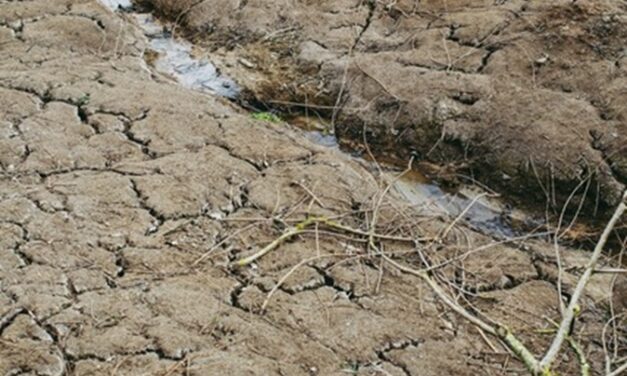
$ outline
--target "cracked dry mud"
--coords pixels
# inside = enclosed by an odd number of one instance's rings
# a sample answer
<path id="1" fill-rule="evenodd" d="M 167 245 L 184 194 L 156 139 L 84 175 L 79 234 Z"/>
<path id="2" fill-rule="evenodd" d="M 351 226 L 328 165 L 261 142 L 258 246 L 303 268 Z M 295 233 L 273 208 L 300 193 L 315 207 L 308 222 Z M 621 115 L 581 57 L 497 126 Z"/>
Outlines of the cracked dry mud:
<path id="1" fill-rule="evenodd" d="M 575 187 L 590 175 L 594 176 L 588 194 L 589 213 L 611 210 L 618 202 L 627 181 L 627 88 L 627 5 L 622 0 L 505 0 L 459 0 L 437 1 L 391 0 L 379 1 L 349 0 L 338 1 L 140 0 L 168 18 L 176 20 L 189 36 L 217 50 L 214 60 L 249 90 L 250 97 L 276 107 L 287 107 L 286 102 L 308 104 L 335 120 L 335 130 L 342 142 L 363 142 L 364 134 L 373 150 L 405 159 L 412 152 L 508 192 L 527 204 L 548 201 L 559 209 Z M 327 106 L 339 106 L 335 114 Z"/>
<path id="2" fill-rule="evenodd" d="M 0 375 L 341 375 L 436 375 L 525 374 L 521 364 L 500 350 L 495 353 L 476 330 L 444 307 L 421 281 L 398 272 L 367 258 L 319 258 L 295 272 L 273 297 L 264 315 L 258 309 L 279 279 L 301 260 L 319 255 L 362 253 L 363 243 L 338 235 L 308 234 L 287 243 L 258 261 L 255 268 L 231 269 L 225 265 L 243 254 L 249 254 L 279 235 L 283 224 L 270 218 L 299 219 L 307 213 L 330 216 L 346 214 L 342 223 L 364 229 L 364 211 L 381 188 L 366 165 L 336 151 L 317 146 L 284 125 L 258 121 L 224 100 L 182 88 L 149 68 L 143 57 L 148 41 L 124 15 L 115 15 L 94 0 L 0 1 Z M 511 326 L 539 354 L 550 339 L 535 332 L 547 325 L 545 317 L 557 318 L 556 266 L 551 245 L 531 240 L 523 244 L 501 245 L 467 256 L 463 266 L 450 265 L 443 273 L 468 290 L 467 299 L 483 312 Z M 595 370 L 602 369 L 601 329 L 606 318 L 611 276 L 595 275 L 585 299 L 578 334 Z M 391 196 L 379 215 L 381 231 L 395 228 L 423 236 L 435 235 L 448 226 L 449 219 L 429 216 Z M 460 225 L 428 255 L 436 262 L 493 241 Z M 565 259 L 564 292 L 568 295 L 588 254 L 567 249 Z M 362 34 L 355 48 L 375 41 L 362 22 L 341 21 L 345 13 L 327 12 L 341 25 Z M 379 10 L 337 2 L 371 24 L 389 22 Z M 388 252 L 402 252 L 398 260 L 420 268 L 419 259 L 406 244 L 382 242 Z M 577 365 L 567 351 L 556 368 L 565 374 L 574 374 Z M 303 186 L 317 195 L 313 201 Z M 210 249 L 210 257 L 196 263 Z"/>

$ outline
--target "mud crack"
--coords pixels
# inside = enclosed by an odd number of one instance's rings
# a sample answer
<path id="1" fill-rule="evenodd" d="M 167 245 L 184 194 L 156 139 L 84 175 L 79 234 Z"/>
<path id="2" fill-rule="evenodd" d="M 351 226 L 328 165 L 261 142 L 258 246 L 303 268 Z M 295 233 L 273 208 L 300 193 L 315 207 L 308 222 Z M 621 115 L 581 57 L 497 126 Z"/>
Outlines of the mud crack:
<path id="1" fill-rule="evenodd" d="M 166 220 L 165 216 L 152 207 L 148 203 L 148 197 L 139 189 L 135 180 L 130 178 L 131 187 L 137 198 L 139 205 L 139 207 L 145 210 L 152 216 L 154 220 L 151 226 L 146 230 L 145 235 L 147 236 L 156 233 Z"/>

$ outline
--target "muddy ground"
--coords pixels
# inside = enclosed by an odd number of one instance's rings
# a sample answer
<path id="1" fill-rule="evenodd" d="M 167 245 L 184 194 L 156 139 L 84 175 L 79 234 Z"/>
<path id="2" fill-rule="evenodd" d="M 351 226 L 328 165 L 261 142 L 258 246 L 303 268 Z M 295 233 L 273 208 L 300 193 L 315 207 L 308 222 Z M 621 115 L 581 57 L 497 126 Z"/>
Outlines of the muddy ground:
<path id="1" fill-rule="evenodd" d="M 128 18 L 113 13 L 93 0 L 0 1 L 0 375 L 17 375 L 524 375 L 523 366 L 493 339 L 487 339 L 439 302 L 425 284 L 365 254 L 363 238 L 321 228 L 289 241 L 248 268 L 232 268 L 232 261 L 258 250 L 308 214 L 335 216 L 342 224 L 367 231 L 375 201 L 385 184 L 370 166 L 334 150 L 315 145 L 285 125 L 253 120 L 248 113 L 220 98 L 188 90 L 152 70 L 145 61 L 147 40 Z M 552 245 L 533 238 L 475 252 L 444 268 L 439 275 L 459 301 L 509 326 L 539 355 L 551 339 L 537 330 L 552 327 L 547 318 L 557 319 L 557 268 Z M 434 264 L 494 241 L 460 224 L 446 232 L 453 218 L 429 216 L 390 193 L 380 210 L 376 232 L 426 238 L 447 232 L 443 241 L 411 243 L 383 240 L 378 245 L 401 263 L 421 269 L 417 248 Z M 576 333 L 597 375 L 603 370 L 602 329 L 610 314 L 612 274 L 598 274 L 587 291 Z M 388 9 L 338 2 L 342 12 L 329 5 L 328 16 L 362 36 L 352 42 L 366 60 L 378 27 L 405 21 L 400 3 Z M 588 256 L 587 252 L 564 248 L 563 293 L 568 296 Z M 260 312 L 261 305 L 282 276 L 306 258 L 314 258 L 287 279 L 270 301 L 266 312 Z M 565 348 L 557 368 L 565 375 L 577 374 L 575 356 Z M 608 345 L 624 357 L 626 338 L 619 325 L 617 339 Z M 466 73 L 426 68 L 423 74 L 464 78 Z M 618 109 L 604 127 L 618 127 L 622 115 Z M 327 45 L 346 43 L 329 32 Z M 618 185 L 606 170 L 607 190 Z M 362 101 L 365 97 L 350 95 L 347 106 Z M 475 32 L 459 28 L 456 39 Z M 619 290 L 614 299 L 615 310 L 622 305 Z M 362 62 L 362 69 L 376 68 L 378 64 Z M 364 91 L 373 84 L 362 78 Z M 547 97 L 563 95 L 547 89 Z M 575 107 L 585 115 L 588 107 Z"/>
<path id="2" fill-rule="evenodd" d="M 464 174 L 497 188 L 524 203 L 546 203 L 559 210 L 575 188 L 580 187 L 577 198 L 585 196 L 589 215 L 610 210 L 618 201 L 627 181 L 627 49 L 627 6 L 623 0 L 547 1 L 514 0 L 392 1 L 286 1 L 236 0 L 208 1 L 141 0 L 161 14 L 178 23 L 188 36 L 216 50 L 215 61 L 245 86 L 254 100 L 275 108 L 299 109 L 305 103 L 331 120 L 341 141 L 363 143 L 364 138 L 379 153 L 388 153 L 406 160 L 411 153 L 444 166 L 432 175 L 449 180 L 463 179 Z M 590 189 L 581 189 L 581 182 L 591 177 Z"/>

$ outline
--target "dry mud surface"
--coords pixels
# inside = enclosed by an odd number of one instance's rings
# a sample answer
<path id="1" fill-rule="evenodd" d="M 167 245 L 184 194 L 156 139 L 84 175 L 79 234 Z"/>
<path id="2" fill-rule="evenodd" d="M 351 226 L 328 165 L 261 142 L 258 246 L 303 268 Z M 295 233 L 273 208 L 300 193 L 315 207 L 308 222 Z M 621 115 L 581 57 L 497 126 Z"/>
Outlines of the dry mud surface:
<path id="1" fill-rule="evenodd" d="M 591 188 L 587 191 L 590 213 L 611 209 L 618 201 L 627 181 L 627 13 L 627 4 L 620 0 L 519 0 L 379 1 L 345 0 L 339 1 L 141 0 L 161 14 L 178 22 L 188 35 L 221 52 L 222 58 L 216 57 L 222 68 L 237 78 L 255 99 L 278 107 L 288 102 L 307 103 L 334 120 L 336 131 L 341 140 L 362 142 L 365 136 L 373 149 L 406 158 L 411 152 L 497 187 L 517 196 L 524 202 L 547 202 L 559 209 L 575 187 L 592 175 Z"/>
<path id="2" fill-rule="evenodd" d="M 524 375 L 524 368 L 493 339 L 489 341 L 438 301 L 424 283 L 364 255 L 364 239 L 321 231 L 292 239 L 248 268 L 228 268 L 231 261 L 254 252 L 281 234 L 283 228 L 309 213 L 338 217 L 342 224 L 367 231 L 374 199 L 383 187 L 365 165 L 336 151 L 316 146 L 284 125 L 258 121 L 224 100 L 185 89 L 151 70 L 144 60 L 147 40 L 125 16 L 114 14 L 94 0 L 0 1 L 0 375 Z M 441 277 L 464 289 L 452 289 L 457 298 L 511 327 L 539 355 L 551 338 L 536 331 L 550 326 L 545 318 L 557 319 L 556 265 L 552 245 L 530 240 L 523 243 L 503 244 L 470 254 L 442 270 Z M 336 2 L 351 14 L 329 8 L 328 17 L 337 18 L 337 27 L 354 29 L 361 38 L 349 41 L 365 60 L 369 46 L 406 40 L 408 31 L 383 41 L 375 31 L 403 21 L 402 1 L 388 9 Z M 585 298 L 576 333 L 596 373 L 603 369 L 602 328 L 607 319 L 612 276 L 605 274 L 595 276 Z M 381 208 L 377 232 L 428 237 L 442 232 L 453 219 L 424 215 L 417 207 L 407 207 L 391 193 Z M 493 241 L 459 224 L 440 243 L 418 245 L 434 264 Z M 570 293 L 588 253 L 565 249 L 564 294 Z M 421 268 L 420 260 L 411 244 L 381 240 L 380 245 L 401 263 Z M 606 129 L 620 126 L 625 108 L 609 107 L 610 120 L 600 121 L 586 100 L 578 99 L 571 111 L 581 111 Z M 478 69 L 486 72 L 500 60 L 496 51 L 490 59 L 472 53 L 453 70 Z M 259 308 L 278 280 L 297 264 L 307 258 L 316 258 L 296 271 L 273 296 L 264 315 Z M 577 373 L 573 354 L 565 350 L 556 367 L 566 376 Z M 469 49 L 464 41 L 482 30 L 458 28 L 450 32 L 460 41 L 453 51 Z M 547 106 L 559 105 L 563 94 L 546 89 Z M 428 75 L 448 75 L 441 69 L 412 67 Z M 479 80 L 467 85 L 478 85 L 476 95 L 491 96 Z M 460 25 L 473 19 L 474 12 L 458 13 Z M 451 106 L 469 111 L 474 107 L 452 99 Z M 618 352 L 624 356 L 624 333 L 619 333 Z M 489 39 L 494 34 L 489 23 L 480 24 Z M 320 30 L 333 43 L 348 43 Z M 495 11 L 493 24 L 499 25 L 504 14 Z M 375 63 L 362 62 L 361 68 L 381 69 Z M 222 2 L 216 9 L 227 10 L 233 3 Z M 458 72 L 454 79 L 465 82 L 466 73 Z M 572 93 L 578 93 L 580 83 L 572 82 Z M 362 77 L 364 91 L 373 84 Z M 526 91 L 527 100 L 540 100 Z M 538 85 L 548 79 L 538 74 Z M 366 99 L 352 95 L 352 102 Z M 614 91 L 625 89 L 615 82 Z"/>

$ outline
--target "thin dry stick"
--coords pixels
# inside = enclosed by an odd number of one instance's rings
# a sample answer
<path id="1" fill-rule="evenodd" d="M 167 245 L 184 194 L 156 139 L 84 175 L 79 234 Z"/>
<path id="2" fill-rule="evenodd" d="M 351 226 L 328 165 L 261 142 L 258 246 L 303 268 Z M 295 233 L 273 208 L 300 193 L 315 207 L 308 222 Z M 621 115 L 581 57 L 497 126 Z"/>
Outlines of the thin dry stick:
<path id="1" fill-rule="evenodd" d="M 447 293 L 431 278 L 424 272 L 415 270 L 397 263 L 386 255 L 380 254 L 386 261 L 398 269 L 409 274 L 419 277 L 425 281 L 442 301 L 454 311 L 487 333 L 497 336 L 497 332 L 495 328 L 476 317 L 468 312 L 449 297 Z"/>
<path id="2" fill-rule="evenodd" d="M 427 271 L 432 271 L 443 267 L 457 261 L 464 259 L 472 254 L 501 245 L 518 241 L 522 241 L 537 237 L 543 237 L 551 233 L 547 232 L 541 232 L 543 233 L 525 235 L 487 244 L 470 250 L 464 253 L 454 257 L 446 260 L 438 264 L 429 267 L 424 270 Z"/>
<path id="3" fill-rule="evenodd" d="M 248 225 L 238 230 L 231 234 L 215 245 L 206 252 L 192 263 L 192 267 L 196 266 L 203 261 L 208 257 L 217 249 L 229 240 L 247 230 L 257 225 L 257 222 Z"/>
<path id="4" fill-rule="evenodd" d="M 617 324 L 618 320 L 612 320 L 613 344 L 614 351 L 613 358 L 615 359 L 618 355 L 618 343 Z M 616 274 L 612 279 L 612 283 L 610 287 L 610 295 L 608 296 L 610 308 L 611 316 L 615 317 L 617 316 L 614 307 L 613 300 L 613 293 L 615 285 L 617 280 Z M 623 265 L 623 257 L 625 250 L 625 244 L 627 244 L 627 241 L 622 241 L 623 246 L 619 254 L 618 261 L 617 265 Z M 618 316 L 622 316 L 623 314 L 627 314 L 626 312 L 618 315 Z M 609 374 L 609 367 L 608 372 Z"/>
<path id="5" fill-rule="evenodd" d="M 320 224 L 316 223 L 315 228 L 315 238 L 316 252 L 317 256 L 320 256 L 321 254 L 320 250 L 319 233 L 319 225 Z"/>
<path id="6" fill-rule="evenodd" d="M 580 365 L 581 372 L 581 376 L 590 376 L 590 365 L 587 360 L 585 354 L 575 339 L 568 335 L 567 340 L 570 346 L 575 353 Z"/>
<path id="7" fill-rule="evenodd" d="M 573 216 L 570 222 L 564 231 L 563 230 L 561 235 L 560 233 L 560 238 L 568 233 L 573 227 L 576 223 L 583 208 L 584 203 L 587 196 L 591 184 L 592 178 L 588 176 L 586 186 L 583 193 L 576 211 Z"/>
<path id="8" fill-rule="evenodd" d="M 621 202 L 605 228 L 600 238 L 586 267 L 585 271 L 580 278 L 570 300 L 569 304 L 564 314 L 558 331 L 549 349 L 540 363 L 541 370 L 549 369 L 555 358 L 559 352 L 562 345 L 567 336 L 573 321 L 579 309 L 578 303 L 602 253 L 605 245 L 614 227 L 627 208 L 627 191 L 626 191 Z"/>
<path id="9" fill-rule="evenodd" d="M 313 200 L 314 201 L 319 204 L 321 208 L 327 208 L 324 204 L 314 192 L 308 188 L 303 184 L 296 181 L 292 183 L 303 189 L 306 193 L 310 195 Z"/>
<path id="10" fill-rule="evenodd" d="M 599 268 L 601 269 L 596 269 L 592 272 L 595 274 L 627 274 L 627 269 L 615 268 Z"/>
<path id="11" fill-rule="evenodd" d="M 379 272 L 375 289 L 375 294 L 379 295 L 381 287 L 383 279 L 384 273 L 384 269 L 383 260 L 381 260 L 379 266 Z"/>
<path id="12" fill-rule="evenodd" d="M 272 104 L 286 105 L 314 109 L 332 109 L 330 110 L 336 109 L 336 106 L 310 104 L 301 102 L 286 101 L 274 100 L 268 100 L 267 103 Z M 361 107 L 343 107 L 344 110 L 357 111 L 361 111 L 366 110 L 367 106 Z"/>
<path id="13" fill-rule="evenodd" d="M 572 191 L 564 204 L 558 220 L 557 226 L 555 232 L 553 239 L 554 243 L 554 248 L 557 266 L 558 270 L 557 281 L 556 285 L 557 285 L 558 294 L 557 298 L 560 312 L 563 316 L 565 307 L 562 298 L 562 290 L 563 268 L 561 258 L 561 254 L 559 244 L 559 240 L 561 237 L 560 232 L 564 217 L 569 206 L 570 202 L 586 180 L 582 180 Z"/>
<path id="14" fill-rule="evenodd" d="M 616 323 L 622 316 L 627 315 L 627 313 L 623 313 L 618 315 L 613 315 L 606 323 L 603 328 L 601 336 L 602 342 L 602 346 L 605 358 L 605 363 L 606 373 L 609 374 L 611 373 L 612 360 L 609 353 L 607 348 L 606 337 L 606 333 L 609 326 L 611 325 L 614 332 L 613 340 L 616 341 L 617 336 L 616 333 Z M 618 347 L 617 343 L 614 342 L 614 350 L 616 351 Z M 610 311 L 613 312 L 613 307 Z M 610 299 L 610 306 L 612 301 Z M 614 354 L 614 358 L 617 356 Z"/>
<path id="15" fill-rule="evenodd" d="M 123 357 L 115 366 L 111 371 L 110 375 L 112 376 L 116 376 L 121 366 L 131 358 L 128 356 L 125 357 Z"/>
<path id="16" fill-rule="evenodd" d="M 627 371 L 627 363 L 625 363 L 612 372 L 607 374 L 606 376 L 619 376 L 624 373 L 623 372 Z"/>
<path id="17" fill-rule="evenodd" d="M 351 228 L 340 224 L 323 217 L 311 217 L 302 221 L 295 226 L 285 231 L 282 235 L 260 250 L 252 255 L 234 262 L 236 266 L 245 266 L 250 264 L 275 249 L 285 241 L 297 235 L 307 232 L 308 227 L 315 224 L 323 224 L 335 229 L 363 236 L 369 237 L 371 233 Z M 419 241 L 431 240 L 431 238 L 419 238 L 415 239 L 385 235 L 374 233 L 374 238 L 407 242 L 413 243 Z"/>
<path id="18" fill-rule="evenodd" d="M 465 208 L 455 219 L 445 230 L 442 234 L 436 238 L 443 239 L 444 239 L 452 229 L 466 214 L 478 200 L 488 195 L 486 194 L 488 193 L 481 193 L 474 198 Z"/>
<path id="19" fill-rule="evenodd" d="M 179 26 L 182 19 L 195 7 L 203 2 L 203 0 L 199 0 L 191 4 L 185 9 L 180 12 L 175 19 L 173 26 L 171 30 L 171 34 L 173 38 L 176 36 L 176 30 L 178 26 Z"/>
<path id="20" fill-rule="evenodd" d="M 331 125 L 335 133 L 335 123 L 337 118 L 339 106 L 343 96 L 347 80 L 352 54 L 353 47 L 349 47 L 348 53 L 340 87 L 333 110 L 331 120 Z"/>
<path id="21" fill-rule="evenodd" d="M 608 351 L 606 337 L 607 330 L 612 321 L 617 317 L 613 315 L 614 310 L 613 309 L 612 299 L 609 300 L 610 308 L 610 312 L 612 313 L 612 317 L 606 322 L 602 329 L 601 336 L 602 347 L 605 359 L 605 369 L 607 374 L 611 373 L 611 364 L 612 362 Z"/>
<path id="22" fill-rule="evenodd" d="M 507 346 L 525 365 L 533 374 L 540 374 L 539 369 L 539 362 L 529 350 L 504 326 L 500 324 L 493 326 L 475 316 L 462 307 L 456 302 L 450 298 L 448 294 L 440 287 L 438 283 L 429 276 L 427 272 L 423 271 L 418 271 L 400 264 L 391 259 L 386 255 L 379 253 L 382 258 L 403 272 L 414 275 L 420 278 L 429 285 L 434 292 L 448 307 L 471 323 L 484 331 L 501 339 Z"/>
<path id="23" fill-rule="evenodd" d="M 378 239 L 395 241 L 412 243 L 417 242 L 429 241 L 433 239 L 430 237 L 412 238 L 399 236 L 389 235 L 374 233 L 373 236 Z M 340 224 L 334 221 L 325 220 L 321 222 L 333 228 L 351 233 L 358 235 L 369 237 L 371 233 L 356 229 L 346 226 Z"/>
<path id="24" fill-rule="evenodd" d="M 412 171 L 412 167 L 414 159 L 414 157 L 411 157 L 408 164 L 407 168 L 400 174 L 393 179 L 386 187 L 382 193 L 381 193 L 373 211 L 372 221 L 371 221 L 368 240 L 369 241 L 369 245 L 374 246 L 375 230 L 378 219 L 378 215 L 382 204 L 385 197 L 389 191 L 403 176 Z"/>
<path id="25" fill-rule="evenodd" d="M 181 366 L 183 366 L 187 363 L 188 363 L 190 359 L 188 357 L 184 357 L 182 360 L 176 363 L 167 370 L 166 369 L 166 373 L 162 375 L 165 376 L 170 376 L 175 374 Z"/>
<path id="26" fill-rule="evenodd" d="M 482 330 L 478 327 L 476 327 L 477 332 L 478 332 L 484 341 L 488 346 L 494 353 L 498 353 L 498 351 L 494 345 L 489 339 L 486 335 L 483 330 Z"/>
<path id="27" fill-rule="evenodd" d="M 383 82 L 366 71 L 361 67 L 357 61 L 354 61 L 354 63 L 361 72 L 366 76 L 377 83 L 386 93 L 396 100 L 402 104 L 403 100 L 390 91 Z"/>
<path id="28" fill-rule="evenodd" d="M 303 232 L 305 228 L 311 223 L 309 220 L 304 220 L 306 221 L 302 222 L 295 227 L 291 228 L 286 231 L 279 237 L 274 240 L 264 248 L 250 256 L 236 261 L 236 266 L 245 266 L 250 264 L 262 257 L 276 248 L 285 241 Z"/>

